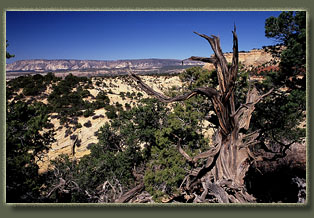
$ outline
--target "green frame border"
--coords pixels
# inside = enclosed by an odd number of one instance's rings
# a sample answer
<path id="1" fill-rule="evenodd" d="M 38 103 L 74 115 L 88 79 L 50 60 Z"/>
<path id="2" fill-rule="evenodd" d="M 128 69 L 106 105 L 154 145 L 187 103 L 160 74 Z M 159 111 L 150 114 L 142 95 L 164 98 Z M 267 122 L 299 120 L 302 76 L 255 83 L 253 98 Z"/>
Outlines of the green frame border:
<path id="1" fill-rule="evenodd" d="M 0 73 L 0 124 L 1 159 L 0 163 L 1 168 L 0 193 L 1 205 L 0 210 L 8 217 L 15 216 L 32 217 L 43 216 L 54 217 L 64 213 L 76 217 L 84 217 L 92 212 L 93 215 L 109 215 L 140 216 L 163 216 L 167 214 L 174 216 L 179 215 L 183 217 L 199 215 L 216 215 L 249 217 L 254 216 L 256 217 L 272 215 L 281 215 L 285 217 L 310 217 L 314 215 L 312 207 L 312 196 L 310 192 L 312 185 L 313 175 L 309 172 L 309 168 L 313 151 L 310 147 L 311 137 L 310 139 L 311 126 L 307 125 L 307 204 L 217 204 L 213 205 L 159 204 L 146 205 L 140 204 L 117 204 L 119 205 L 100 204 L 5 204 L 5 106 L 5 73 Z M 307 124 L 311 123 L 310 100 L 313 82 L 310 75 L 312 69 L 309 64 L 313 58 L 310 54 L 312 46 L 310 43 L 310 35 L 313 24 L 311 17 L 311 9 L 310 0 L 301 0 L 297 1 L 285 0 L 271 0 L 258 1 L 242 0 L 233 1 L 227 0 L 214 1 L 196 0 L 192 1 L 184 0 L 179 1 L 153 0 L 134 0 L 130 1 L 124 0 L 107 1 L 93 0 L 70 0 L 66 1 L 58 0 L 50 1 L 30 0 L 26 1 L 20 0 L 11 0 L 1 4 L 1 14 L 0 18 L 1 26 L 0 44 L 1 54 L 0 65 L 2 72 L 5 72 L 5 26 L 5 13 L 9 10 L 87 10 L 91 11 L 102 10 L 155 10 L 153 11 L 173 10 L 184 11 L 191 10 L 195 11 L 202 10 L 210 11 L 223 10 L 307 10 L 307 108 Z"/>

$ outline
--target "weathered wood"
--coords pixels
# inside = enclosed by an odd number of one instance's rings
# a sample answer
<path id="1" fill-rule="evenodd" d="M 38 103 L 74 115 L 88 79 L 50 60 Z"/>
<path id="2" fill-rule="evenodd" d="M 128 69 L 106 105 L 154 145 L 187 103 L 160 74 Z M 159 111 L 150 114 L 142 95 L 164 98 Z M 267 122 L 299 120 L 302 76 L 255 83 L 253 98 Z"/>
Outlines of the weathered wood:
<path id="1" fill-rule="evenodd" d="M 217 64 L 217 60 L 216 58 L 200 57 L 195 56 L 192 56 L 186 60 L 199 61 L 207 63 L 211 63 L 215 65 Z"/>
<path id="2" fill-rule="evenodd" d="M 257 144 L 258 131 L 245 135 L 239 132 L 242 129 L 248 130 L 250 124 L 250 120 L 256 104 L 264 97 L 269 94 L 272 90 L 263 95 L 259 94 L 256 88 L 250 89 L 247 94 L 246 103 L 235 109 L 235 87 L 238 71 L 238 40 L 236 32 L 236 27 L 234 27 L 233 36 L 233 54 L 231 66 L 229 67 L 221 49 L 219 37 L 213 36 L 209 36 L 195 32 L 194 33 L 207 40 L 215 54 L 213 58 L 208 58 L 192 56 L 187 60 L 201 61 L 203 62 L 214 63 L 217 73 L 219 86 L 217 88 L 209 87 L 196 88 L 190 92 L 171 98 L 155 91 L 141 80 L 140 77 L 130 71 L 129 75 L 147 94 L 152 95 L 161 101 L 167 103 L 189 99 L 198 94 L 208 97 L 213 105 L 214 111 L 218 121 L 218 129 L 215 136 L 216 140 L 215 145 L 211 149 L 193 157 L 187 154 L 182 148 L 181 139 L 177 136 L 178 142 L 177 147 L 179 152 L 189 163 L 195 163 L 200 159 L 206 159 L 206 164 L 193 170 L 189 173 L 181 184 L 180 188 L 184 189 L 184 193 L 189 193 L 195 196 L 194 202 L 206 202 L 205 198 L 209 194 L 215 195 L 219 202 L 227 203 L 228 202 L 251 202 L 255 199 L 247 193 L 244 187 L 244 177 L 251 163 L 258 159 L 252 156 L 250 146 Z M 201 185 L 204 190 L 200 197 L 193 190 Z"/>
<path id="3" fill-rule="evenodd" d="M 144 91 L 148 94 L 154 96 L 162 102 L 168 103 L 178 101 L 183 101 L 188 99 L 198 94 L 206 96 L 210 98 L 214 96 L 220 95 L 219 94 L 215 88 L 208 87 L 202 88 L 197 88 L 190 92 L 171 98 L 162 94 L 157 92 L 143 82 L 139 76 L 130 71 L 129 70 L 129 75 L 133 80 L 137 82 L 137 83 L 141 88 Z"/>
<path id="4" fill-rule="evenodd" d="M 115 203 L 124 203 L 128 201 L 134 197 L 137 193 L 141 192 L 144 188 L 144 183 L 142 183 L 138 185 L 129 191 L 124 194 L 118 199 L 115 200 Z"/>

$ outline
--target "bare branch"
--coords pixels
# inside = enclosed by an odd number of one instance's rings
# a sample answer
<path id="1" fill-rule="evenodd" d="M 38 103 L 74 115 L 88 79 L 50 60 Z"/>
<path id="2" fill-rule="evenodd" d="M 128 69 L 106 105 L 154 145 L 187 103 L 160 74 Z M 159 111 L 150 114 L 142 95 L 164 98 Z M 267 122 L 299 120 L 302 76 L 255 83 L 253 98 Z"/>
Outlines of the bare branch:
<path id="1" fill-rule="evenodd" d="M 119 198 L 115 200 L 115 203 L 124 203 L 128 201 L 132 198 L 138 193 L 144 189 L 144 183 L 141 183 L 129 191 L 127 192 Z"/>
<path id="2" fill-rule="evenodd" d="M 203 186 L 207 187 L 208 191 L 209 192 L 215 196 L 218 200 L 219 203 L 229 203 L 228 196 L 228 195 L 224 189 L 218 185 L 210 182 L 210 181 L 207 180 L 209 179 L 205 179 L 202 183 Z"/>
<path id="3" fill-rule="evenodd" d="M 215 147 L 207 151 L 203 152 L 199 154 L 194 157 L 193 157 L 192 161 L 193 159 L 193 162 L 197 162 L 200 158 L 201 159 L 212 157 L 214 156 L 219 152 L 220 146 L 215 146 Z"/>
<path id="4" fill-rule="evenodd" d="M 248 134 L 241 136 L 242 140 L 242 144 L 238 147 L 241 148 L 246 148 L 244 147 L 248 148 L 251 145 L 257 144 L 259 142 L 256 140 L 259 135 L 259 130 L 252 132 Z"/>
<path id="5" fill-rule="evenodd" d="M 232 31 L 233 35 L 233 52 L 232 65 L 230 69 L 229 77 L 229 81 L 231 81 L 235 80 L 238 70 L 238 41 L 236 31 L 236 27 L 234 24 L 234 31 Z"/>
<path id="6" fill-rule="evenodd" d="M 162 94 L 157 92 L 154 90 L 141 80 L 141 78 L 130 71 L 129 70 L 129 74 L 131 78 L 135 81 L 136 81 L 143 91 L 145 91 L 147 94 L 155 96 L 156 98 L 162 102 L 168 103 L 178 101 L 183 101 L 188 99 L 198 94 L 206 96 L 210 98 L 219 94 L 215 88 L 208 87 L 204 88 L 197 88 L 190 92 L 171 98 Z"/>
<path id="7" fill-rule="evenodd" d="M 177 147 L 180 154 L 188 161 L 192 163 L 196 163 L 199 159 L 203 159 L 207 158 L 208 160 L 206 166 L 208 165 L 208 166 L 210 165 L 213 159 L 212 157 L 213 157 L 219 152 L 220 148 L 220 146 L 216 144 L 213 148 L 207 151 L 201 153 L 193 157 L 193 158 L 185 152 L 181 146 L 181 143 L 182 139 L 176 135 L 172 133 L 173 136 L 178 139 Z M 210 159 L 211 161 L 209 161 Z"/>
<path id="8" fill-rule="evenodd" d="M 217 64 L 217 60 L 216 58 L 200 57 L 194 56 L 192 56 L 189 58 L 185 60 L 199 61 L 209 63 L 211 63 L 215 65 Z"/>
<path id="9" fill-rule="evenodd" d="M 262 95 L 258 95 L 257 89 L 256 88 L 252 88 L 247 95 L 246 103 L 240 106 L 234 113 L 230 115 L 230 117 L 234 117 L 234 119 L 238 121 L 239 125 L 239 129 L 243 128 L 247 129 L 249 128 L 249 124 L 252 113 L 254 110 L 254 106 L 262 99 L 266 96 L 270 94 L 273 90 L 274 89 L 269 90 L 268 92 Z M 239 118 L 242 116 L 243 117 L 240 121 Z"/>
<path id="10" fill-rule="evenodd" d="M 215 58 L 217 59 L 218 64 L 220 67 L 221 71 L 217 70 L 219 81 L 220 89 L 225 93 L 227 89 L 226 79 L 227 79 L 228 68 L 226 59 L 224 56 L 220 47 L 220 42 L 219 38 L 213 35 L 210 37 L 204 34 L 199 34 L 201 33 L 193 32 L 196 34 L 206 39 L 210 44 L 215 54 Z"/>
<path id="11" fill-rule="evenodd" d="M 59 178 L 60 182 L 59 180 L 59 184 L 54 187 L 46 196 L 48 199 L 52 193 L 56 190 L 61 188 L 62 187 L 66 184 L 66 182 L 63 178 Z"/>
<path id="12" fill-rule="evenodd" d="M 181 141 L 182 139 L 176 135 L 172 133 L 173 136 L 178 139 L 177 147 L 179 152 L 183 155 L 181 156 L 184 156 L 186 159 L 187 160 L 190 162 L 193 162 L 192 158 L 182 149 L 181 145 Z"/>
<path id="13" fill-rule="evenodd" d="M 291 145 L 292 145 L 298 141 L 296 140 L 295 140 L 287 144 L 286 144 L 282 142 L 277 139 L 276 138 L 273 132 L 272 133 L 272 137 L 276 143 L 278 143 L 281 147 L 279 148 L 281 148 L 279 152 L 276 152 L 269 149 L 268 152 L 269 153 L 275 154 L 274 155 L 274 156 L 270 158 L 264 157 L 263 158 L 264 160 L 273 161 L 277 160 L 278 158 L 282 158 L 286 156 L 287 156 L 287 155 L 286 151 L 290 149 Z"/>

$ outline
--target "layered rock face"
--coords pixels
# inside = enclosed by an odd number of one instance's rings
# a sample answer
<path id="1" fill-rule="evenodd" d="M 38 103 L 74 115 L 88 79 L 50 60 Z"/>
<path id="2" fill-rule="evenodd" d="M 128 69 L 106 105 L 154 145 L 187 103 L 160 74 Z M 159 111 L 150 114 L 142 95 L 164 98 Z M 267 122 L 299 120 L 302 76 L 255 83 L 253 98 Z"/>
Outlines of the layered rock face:
<path id="1" fill-rule="evenodd" d="M 115 70 L 124 69 L 130 66 L 131 67 L 136 70 L 140 70 L 155 69 L 169 67 L 178 67 L 182 66 L 182 61 L 175 59 L 136 59 L 132 60 L 65 60 L 20 60 L 6 65 L 6 69 L 7 73 L 22 72 L 28 72 L 39 73 L 61 71 L 70 71 L 77 72 L 81 71 L 88 72 L 98 71 L 104 73 L 108 72 L 110 70 Z M 239 52 L 239 62 L 247 67 L 256 67 L 266 63 L 272 60 L 272 55 L 268 52 L 263 49 L 254 49 L 247 52 Z M 184 62 L 184 66 L 199 65 L 204 65 L 204 69 L 213 70 L 214 68 L 213 64 L 205 64 L 200 62 L 185 60 Z M 228 62 L 232 63 L 232 53 L 225 53 L 225 56 Z"/>
<path id="2" fill-rule="evenodd" d="M 187 61 L 182 65 L 182 60 L 170 59 L 140 59 L 136 60 L 119 60 L 111 61 L 89 60 L 22 60 L 6 65 L 6 79 L 9 80 L 21 76 L 29 74 L 37 74 L 39 73 L 43 75 L 52 72 L 59 77 L 64 77 L 70 73 L 76 76 L 85 76 L 89 77 L 96 76 L 113 76 L 126 75 L 128 67 L 131 67 L 134 72 L 145 75 L 154 74 L 156 75 L 161 74 L 174 74 L 181 73 L 183 70 L 192 66 L 203 65 L 201 62 Z"/>
<path id="3" fill-rule="evenodd" d="M 64 70 L 89 70 L 102 69 L 125 68 L 129 66 L 133 68 L 141 69 L 152 68 L 159 68 L 169 66 L 181 66 L 182 64 L 181 60 L 171 59 L 139 59 L 137 60 L 117 60 L 113 61 L 91 60 L 22 60 L 9 64 L 7 64 L 6 69 L 8 71 L 31 71 L 42 72 Z M 199 65 L 200 63 L 188 61 L 183 64 L 188 65 Z"/>
<path id="4" fill-rule="evenodd" d="M 261 65 L 271 61 L 273 58 L 271 54 L 263 49 L 254 49 L 248 52 L 239 52 L 239 62 L 243 65 L 249 68 L 252 67 L 257 67 Z M 232 61 L 232 53 L 225 53 L 224 55 L 227 61 L 227 62 L 231 63 Z M 212 70 L 214 69 L 214 65 L 209 63 L 204 64 L 204 68 L 209 69 L 207 70 Z"/>

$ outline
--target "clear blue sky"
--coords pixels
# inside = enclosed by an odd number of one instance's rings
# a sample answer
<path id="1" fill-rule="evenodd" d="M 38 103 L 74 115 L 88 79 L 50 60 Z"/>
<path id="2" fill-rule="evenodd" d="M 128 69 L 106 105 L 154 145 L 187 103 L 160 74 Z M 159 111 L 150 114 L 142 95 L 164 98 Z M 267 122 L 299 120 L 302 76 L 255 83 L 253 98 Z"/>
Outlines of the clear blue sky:
<path id="1" fill-rule="evenodd" d="M 67 11 L 6 11 L 6 38 L 9 42 L 8 51 L 17 57 L 7 60 L 8 64 L 16 60 L 31 59 L 67 59 L 100 60 L 155 58 L 185 59 L 191 56 L 210 56 L 212 51 L 207 41 L 192 32 L 195 31 L 209 35 L 213 34 L 220 37 L 223 52 L 230 52 L 232 48 L 232 32 L 234 23 L 236 24 L 239 41 L 239 50 L 250 50 L 254 48 L 260 48 L 264 45 L 275 44 L 274 40 L 266 38 L 264 32 L 265 19 L 271 16 L 278 16 L 281 11 L 249 11 L 245 12 L 235 11 L 166 11 Z"/>

